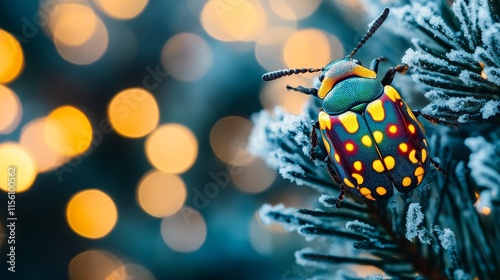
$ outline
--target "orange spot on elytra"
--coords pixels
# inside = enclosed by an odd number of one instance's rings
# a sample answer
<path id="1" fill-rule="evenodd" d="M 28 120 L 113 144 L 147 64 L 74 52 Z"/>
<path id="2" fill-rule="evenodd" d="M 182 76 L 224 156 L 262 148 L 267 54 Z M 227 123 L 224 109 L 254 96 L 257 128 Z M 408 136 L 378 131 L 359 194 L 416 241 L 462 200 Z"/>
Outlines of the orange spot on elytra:
<path id="1" fill-rule="evenodd" d="M 351 152 L 352 151 L 354 150 L 354 145 L 351 143 L 347 143 L 345 146 L 346 150 Z"/>
<path id="2" fill-rule="evenodd" d="M 402 143 L 399 145 L 399 149 L 403 152 L 407 152 L 408 148 L 408 145 L 406 143 Z"/>
<path id="3" fill-rule="evenodd" d="M 388 130 L 390 133 L 395 134 L 397 131 L 397 127 L 395 125 L 391 125 Z"/>
<path id="4" fill-rule="evenodd" d="M 413 124 L 409 124 L 408 127 L 409 131 L 413 134 L 415 134 L 416 130 L 415 126 Z"/>

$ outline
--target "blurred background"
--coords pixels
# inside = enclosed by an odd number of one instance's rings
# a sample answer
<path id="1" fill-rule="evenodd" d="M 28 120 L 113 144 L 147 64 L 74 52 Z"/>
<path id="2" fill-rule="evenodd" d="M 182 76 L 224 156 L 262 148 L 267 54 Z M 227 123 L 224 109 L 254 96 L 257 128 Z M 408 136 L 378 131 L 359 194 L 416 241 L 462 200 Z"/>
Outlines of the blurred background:
<path id="1" fill-rule="evenodd" d="M 144 0 L 0 1 L 0 206 L 0 241 L 1 279 L 286 279 L 290 272 L 298 278 L 307 278 L 313 271 L 295 265 L 293 252 L 307 245 L 298 234 L 288 234 L 279 227 L 261 225 L 256 213 L 261 205 L 283 203 L 290 207 L 314 207 L 318 196 L 312 190 L 284 181 L 260 159 L 247 153 L 248 136 L 252 128 L 251 115 L 260 110 L 281 106 L 290 113 L 298 114 L 307 100 L 306 95 L 285 91 L 285 84 L 310 86 L 314 74 L 294 76 L 264 84 L 260 77 L 264 72 L 288 67 L 322 67 L 332 60 L 341 58 L 355 46 L 366 30 L 366 26 L 382 9 L 364 8 L 358 1 L 282 0 L 197 0 L 175 1 Z M 7 222 L 7 170 L 8 166 L 17 166 L 15 249 L 16 273 L 7 272 L 8 235 Z M 382 54 L 389 57 L 392 65 L 398 62 L 404 43 L 380 35 L 356 57 L 365 63 Z"/>

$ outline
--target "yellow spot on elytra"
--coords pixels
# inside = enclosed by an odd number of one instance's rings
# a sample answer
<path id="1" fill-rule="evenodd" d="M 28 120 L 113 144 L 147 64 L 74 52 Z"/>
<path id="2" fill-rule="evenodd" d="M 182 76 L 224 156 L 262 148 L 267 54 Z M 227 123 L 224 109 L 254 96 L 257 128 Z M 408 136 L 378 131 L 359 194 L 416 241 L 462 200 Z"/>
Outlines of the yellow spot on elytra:
<path id="1" fill-rule="evenodd" d="M 323 137 L 322 138 L 323 142 L 325 149 L 326 149 L 328 154 L 330 153 L 330 145 L 327 140 Z"/>
<path id="2" fill-rule="evenodd" d="M 374 160 L 372 164 L 373 169 L 378 172 L 381 173 L 385 171 L 385 168 L 381 161 L 381 160 L 376 159 L 378 160 Z"/>
<path id="3" fill-rule="evenodd" d="M 396 100 L 401 99 L 401 98 L 399 94 L 392 86 L 388 85 L 384 87 L 384 91 L 389 98 L 394 102 L 396 102 Z"/>
<path id="4" fill-rule="evenodd" d="M 325 129 L 329 129 L 330 130 L 332 126 L 331 122 L 330 117 L 328 114 L 323 111 L 321 111 L 318 116 L 319 123 L 320 125 L 320 129 L 325 130 Z"/>
<path id="5" fill-rule="evenodd" d="M 368 112 L 375 121 L 379 122 L 384 120 L 385 116 L 385 111 L 381 100 L 377 100 L 372 102 L 367 106 L 367 110 Z"/>
<path id="6" fill-rule="evenodd" d="M 397 131 L 397 127 L 395 125 L 391 125 L 389 128 L 389 132 L 393 134 L 395 134 Z"/>
<path id="7" fill-rule="evenodd" d="M 416 176 L 420 176 L 424 174 L 424 170 L 422 166 L 421 168 L 420 166 L 416 168 L 414 174 Z"/>
<path id="8" fill-rule="evenodd" d="M 411 184 L 411 180 L 412 181 L 410 177 L 404 177 L 402 181 L 402 185 L 405 187 L 407 187 Z"/>
<path id="9" fill-rule="evenodd" d="M 336 161 L 340 163 L 340 158 L 338 154 L 336 152 L 334 155 Z"/>
<path id="10" fill-rule="evenodd" d="M 416 150 L 413 149 L 409 154 L 409 158 L 412 163 L 417 164 L 418 162 L 418 160 L 416 158 Z"/>
<path id="11" fill-rule="evenodd" d="M 355 161 L 353 165 L 354 165 L 354 167 L 357 171 L 361 171 L 362 169 L 362 165 L 361 161 Z"/>
<path id="12" fill-rule="evenodd" d="M 418 121 L 413 112 L 407 104 L 406 105 L 407 111 L 409 116 L 416 122 L 418 123 Z"/>
<path id="13" fill-rule="evenodd" d="M 363 188 L 359 188 L 361 189 L 359 190 L 362 195 L 367 196 L 365 195 L 370 195 L 371 193 L 371 192 L 368 188 L 364 187 L 361 187 Z"/>
<path id="14" fill-rule="evenodd" d="M 425 162 L 427 157 L 427 153 L 425 149 L 422 149 L 422 156 L 421 154 L 422 158 L 422 162 Z"/>
<path id="15" fill-rule="evenodd" d="M 415 170 L 414 174 L 417 178 L 417 185 L 420 184 L 423 178 L 424 174 L 424 169 L 421 167 L 417 167 Z"/>
<path id="16" fill-rule="evenodd" d="M 371 147 L 372 146 L 372 142 L 371 138 L 367 135 L 366 135 L 364 136 L 363 136 L 361 140 L 363 144 L 364 145 L 368 147 Z"/>
<path id="17" fill-rule="evenodd" d="M 383 139 L 383 133 L 379 131 L 374 131 L 373 134 L 374 138 L 376 142 L 377 143 L 381 143 Z"/>
<path id="18" fill-rule="evenodd" d="M 413 134 L 414 134 L 416 130 L 414 125 L 413 124 L 409 124 L 408 127 L 409 131 Z"/>
<path id="19" fill-rule="evenodd" d="M 344 178 L 344 183 L 348 186 L 352 188 L 354 188 L 355 187 L 351 181 L 349 180 L 350 179 Z"/>
<path id="20" fill-rule="evenodd" d="M 365 198 L 367 198 L 367 199 L 375 201 L 375 197 L 374 199 L 373 196 L 370 195 L 366 195 Z"/>
<path id="21" fill-rule="evenodd" d="M 428 146 L 428 144 L 426 139 L 423 139 L 424 144 L 427 148 Z"/>
<path id="22" fill-rule="evenodd" d="M 408 148 L 407 144 L 406 143 L 402 143 L 399 145 L 399 149 L 403 152 L 407 152 Z"/>
<path id="23" fill-rule="evenodd" d="M 384 162 L 388 170 L 392 170 L 394 168 L 395 164 L 395 160 L 392 156 L 388 156 L 384 158 Z"/>
<path id="24" fill-rule="evenodd" d="M 359 127 L 359 122 L 358 124 L 357 115 L 353 112 L 349 111 L 343 114 L 342 114 L 338 117 L 340 121 L 344 127 L 348 132 L 352 134 L 358 131 Z"/>
<path id="25" fill-rule="evenodd" d="M 417 184 L 418 186 L 421 182 L 423 178 L 423 175 L 419 175 L 421 176 L 417 176 Z"/>
<path id="26" fill-rule="evenodd" d="M 376 188 L 376 192 L 380 195 L 384 195 L 388 192 L 387 191 L 384 187 L 380 186 Z"/>
<path id="27" fill-rule="evenodd" d="M 346 150 L 350 152 L 354 150 L 354 145 L 351 143 L 347 143 L 345 146 Z"/>
<path id="28" fill-rule="evenodd" d="M 360 185 L 364 182 L 364 180 L 363 176 L 359 175 L 361 174 L 354 173 L 353 172 L 352 177 L 355 178 L 359 186 Z"/>

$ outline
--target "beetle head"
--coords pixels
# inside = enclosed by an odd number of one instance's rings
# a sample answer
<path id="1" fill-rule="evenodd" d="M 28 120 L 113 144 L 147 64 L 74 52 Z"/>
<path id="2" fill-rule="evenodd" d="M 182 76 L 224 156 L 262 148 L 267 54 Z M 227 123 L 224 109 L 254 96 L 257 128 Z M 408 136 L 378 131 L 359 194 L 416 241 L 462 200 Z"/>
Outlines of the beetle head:
<path id="1" fill-rule="evenodd" d="M 319 77 L 321 84 L 318 90 L 317 96 L 321 99 L 325 98 L 325 97 L 337 83 L 347 78 L 354 76 L 365 78 L 376 78 L 376 74 L 373 70 L 363 67 L 359 61 L 348 56 L 346 58 L 329 63 Z"/>
<path id="2" fill-rule="evenodd" d="M 317 96 L 322 100 L 329 93 L 336 83 L 349 77 L 356 76 L 364 78 L 376 78 L 376 74 L 373 70 L 363 67 L 357 59 L 352 58 L 381 25 L 385 20 L 389 13 L 389 9 L 387 7 L 369 26 L 368 30 L 357 46 L 353 49 L 349 55 L 343 59 L 333 61 L 323 68 L 311 68 L 285 69 L 266 73 L 262 77 L 264 81 L 268 81 L 280 78 L 284 76 L 292 75 L 302 73 L 322 72 L 319 77 L 321 84 L 319 89 L 299 87 L 295 88 L 288 86 L 286 88 Z"/>

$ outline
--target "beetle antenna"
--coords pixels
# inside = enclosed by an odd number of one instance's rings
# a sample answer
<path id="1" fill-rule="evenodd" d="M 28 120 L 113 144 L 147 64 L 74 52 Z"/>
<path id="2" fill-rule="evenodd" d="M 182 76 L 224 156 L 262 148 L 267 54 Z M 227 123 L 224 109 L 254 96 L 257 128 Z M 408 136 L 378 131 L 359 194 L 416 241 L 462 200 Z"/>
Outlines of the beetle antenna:
<path id="1" fill-rule="evenodd" d="M 351 58 L 366 42 L 377 30 L 383 23 L 386 19 L 389 14 L 389 8 L 385 8 L 381 14 L 369 25 L 369 29 L 368 30 L 362 39 L 354 49 L 349 55 L 348 57 Z"/>
<path id="2" fill-rule="evenodd" d="M 284 69 L 266 73 L 261 78 L 265 81 L 269 81 L 273 80 L 286 76 L 303 73 L 310 73 L 319 72 L 324 70 L 324 68 L 299 68 L 295 69 Z"/>

